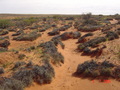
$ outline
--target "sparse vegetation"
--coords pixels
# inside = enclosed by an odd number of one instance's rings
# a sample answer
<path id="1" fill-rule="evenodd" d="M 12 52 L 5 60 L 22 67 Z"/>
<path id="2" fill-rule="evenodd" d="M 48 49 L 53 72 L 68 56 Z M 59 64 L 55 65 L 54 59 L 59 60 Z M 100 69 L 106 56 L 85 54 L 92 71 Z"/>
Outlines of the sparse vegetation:
<path id="1" fill-rule="evenodd" d="M 0 19 L 0 27 L 1 29 L 8 28 L 8 27 L 12 26 L 11 21 L 6 19 Z"/>
<path id="2" fill-rule="evenodd" d="M 0 90 L 24 90 L 25 87 L 31 86 L 33 82 L 41 85 L 44 84 L 50 84 L 55 76 L 55 72 L 56 70 L 58 76 L 60 76 L 59 80 L 55 80 L 55 82 L 60 80 L 63 77 L 69 76 L 65 79 L 72 82 L 71 75 L 77 64 L 80 62 L 74 75 L 84 78 L 97 79 L 108 79 L 112 78 L 120 81 L 120 67 L 119 63 L 120 57 L 119 39 L 120 31 L 119 25 L 120 21 L 120 15 L 92 15 L 91 13 L 79 15 L 55 15 L 45 16 L 39 17 L 39 14 L 36 18 L 33 14 L 33 16 L 24 16 L 26 17 L 21 16 L 13 19 L 6 20 L 0 18 L 0 76 L 1 74 L 0 81 Z M 63 66 L 64 70 L 58 68 L 64 63 L 68 63 Z M 90 61 L 85 59 L 95 59 Z M 84 54 L 87 56 L 83 59 Z M 58 73 L 60 70 L 63 73 Z M 61 82 L 56 82 L 60 85 Z M 118 23 L 116 22 L 118 18 Z M 75 84 L 71 84 L 71 86 L 73 85 Z"/>

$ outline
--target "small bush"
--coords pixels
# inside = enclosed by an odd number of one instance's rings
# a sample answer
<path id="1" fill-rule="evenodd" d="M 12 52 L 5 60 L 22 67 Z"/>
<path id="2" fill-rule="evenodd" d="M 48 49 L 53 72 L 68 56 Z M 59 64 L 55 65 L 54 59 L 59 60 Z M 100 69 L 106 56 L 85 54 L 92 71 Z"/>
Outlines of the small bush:
<path id="1" fill-rule="evenodd" d="M 26 87 L 32 84 L 33 80 L 33 76 L 34 74 L 32 70 L 20 70 L 16 72 L 15 72 L 12 77 L 13 78 L 22 82 L 23 86 Z"/>
<path id="2" fill-rule="evenodd" d="M 56 47 L 53 41 L 50 41 L 43 43 L 38 46 L 43 47 L 43 53 L 48 54 L 52 59 L 52 63 L 57 64 L 64 63 L 64 58 L 61 53 L 58 52 Z"/>
<path id="3" fill-rule="evenodd" d="M 106 38 L 104 37 L 97 37 L 97 38 L 89 40 L 89 41 L 83 43 L 78 46 L 78 50 L 82 51 L 87 47 L 93 47 L 98 44 L 102 42 L 105 42 L 106 40 Z"/>
<path id="4" fill-rule="evenodd" d="M 43 66 L 35 66 L 34 65 L 33 70 L 35 74 L 35 77 L 34 78 L 35 82 L 39 83 L 37 84 L 51 83 L 52 79 L 55 75 L 55 74 L 54 70 L 50 64 L 46 64 Z"/>
<path id="5" fill-rule="evenodd" d="M 24 33 L 23 30 L 21 30 L 17 31 L 14 35 L 13 33 L 12 36 L 17 36 Z"/>
<path id="6" fill-rule="evenodd" d="M 9 39 L 9 36 L 3 36 L 5 37 L 0 37 L 0 41 L 1 40 Z"/>
<path id="7" fill-rule="evenodd" d="M 59 29 L 54 29 L 53 31 L 49 32 L 48 31 L 48 35 L 52 36 L 55 35 L 59 34 L 60 33 Z"/>
<path id="8" fill-rule="evenodd" d="M 2 47 L 7 48 L 10 44 L 11 43 L 7 40 L 0 40 L 0 47 Z"/>
<path id="9" fill-rule="evenodd" d="M 17 37 L 14 37 L 13 40 L 22 41 L 33 41 L 39 37 L 40 36 L 42 35 L 40 34 L 39 34 L 36 32 L 32 32 L 28 34 L 23 34 Z"/>
<path id="10" fill-rule="evenodd" d="M 7 30 L 2 30 L 4 31 L 0 31 L 0 35 L 5 35 L 9 33 Z"/>
<path id="11" fill-rule="evenodd" d="M 109 77 L 114 78 L 112 77 L 116 78 L 119 77 L 120 79 L 119 75 L 120 77 L 120 68 L 118 68 L 118 67 L 114 69 L 115 65 L 111 63 L 106 61 L 102 62 L 97 62 L 93 60 L 91 61 L 86 61 L 83 63 L 78 65 L 77 69 L 75 73 L 78 77 L 79 76 L 85 77 L 83 76 L 95 78 L 100 77 L 100 78 L 103 77 Z"/>
<path id="12" fill-rule="evenodd" d="M 87 32 L 93 32 L 100 29 L 102 27 L 100 25 L 96 25 L 98 26 L 94 25 L 96 26 L 90 25 L 85 26 L 87 25 L 83 26 L 79 26 L 77 27 L 78 31 Z"/>
<path id="13" fill-rule="evenodd" d="M 92 17 L 92 13 L 86 13 L 88 14 L 84 14 L 83 13 L 82 18 L 86 20 L 86 19 L 90 19 Z"/>
<path id="14" fill-rule="evenodd" d="M 21 66 L 27 64 L 24 62 L 18 62 L 20 61 L 16 62 L 13 68 L 14 69 L 19 68 Z"/>
<path id="15" fill-rule="evenodd" d="M 106 38 L 108 38 L 108 40 L 112 40 L 117 39 L 119 38 L 118 34 L 112 31 L 108 31 L 107 33 L 106 31 Z"/>
<path id="16" fill-rule="evenodd" d="M 22 54 L 21 54 L 17 57 L 21 60 L 24 59 L 26 55 Z"/>
<path id="17" fill-rule="evenodd" d="M 86 41 L 85 38 L 91 36 L 93 36 L 93 33 L 88 33 L 84 35 L 78 39 L 78 43 L 82 43 Z"/>

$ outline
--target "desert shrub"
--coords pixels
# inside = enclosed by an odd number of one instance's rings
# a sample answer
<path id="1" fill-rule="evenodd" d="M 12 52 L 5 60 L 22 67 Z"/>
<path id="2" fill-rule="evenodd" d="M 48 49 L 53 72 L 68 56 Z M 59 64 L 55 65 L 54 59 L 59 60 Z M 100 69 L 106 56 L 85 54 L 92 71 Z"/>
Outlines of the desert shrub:
<path id="1" fill-rule="evenodd" d="M 55 24 L 50 25 L 53 27 L 57 27 L 57 25 Z"/>
<path id="2" fill-rule="evenodd" d="M 86 73 L 90 71 L 87 70 L 94 71 L 98 66 L 98 64 L 94 61 L 93 60 L 89 62 L 87 61 L 82 64 L 79 64 L 76 71 L 76 75 L 77 73 L 78 75 L 84 73 L 86 70 Z"/>
<path id="3" fill-rule="evenodd" d="M 23 62 L 17 61 L 19 62 L 16 62 L 13 68 L 14 69 L 16 69 L 20 67 L 21 66 L 26 64 L 27 63 Z"/>
<path id="4" fill-rule="evenodd" d="M 60 26 L 59 31 L 64 31 L 70 28 L 72 26 L 68 25 L 65 25 L 61 27 Z"/>
<path id="5" fill-rule="evenodd" d="M 0 67 L 0 74 L 3 74 L 4 73 L 4 69 Z"/>
<path id="6" fill-rule="evenodd" d="M 83 27 L 85 25 L 99 25 L 98 22 L 92 19 L 85 19 L 82 23 Z"/>
<path id="7" fill-rule="evenodd" d="M 100 75 L 103 76 L 109 77 L 112 76 L 112 72 L 111 68 L 102 68 L 100 72 Z"/>
<path id="8" fill-rule="evenodd" d="M 39 32 L 43 32 L 46 31 L 46 28 L 43 28 L 39 30 Z"/>
<path id="9" fill-rule="evenodd" d="M 83 53 L 87 54 L 87 55 L 92 53 L 92 52 L 87 46 L 83 51 Z"/>
<path id="10" fill-rule="evenodd" d="M 92 32 L 97 30 L 101 28 L 103 26 L 98 25 L 100 26 L 96 25 L 98 26 L 86 25 L 88 26 L 84 25 L 86 26 L 79 26 L 77 27 L 78 31 L 87 32 Z"/>
<path id="11" fill-rule="evenodd" d="M 77 31 L 75 32 L 73 32 L 73 38 L 76 39 L 80 37 L 81 37 L 81 33 Z"/>
<path id="12" fill-rule="evenodd" d="M 52 61 L 53 64 L 57 64 L 61 62 L 62 63 L 64 63 L 64 58 L 61 53 L 55 52 L 57 53 L 53 54 L 49 55 L 53 58 Z"/>
<path id="13" fill-rule="evenodd" d="M 2 28 L 2 29 L 10 27 L 12 25 L 10 20 L 4 19 L 0 19 L 0 28 Z"/>
<path id="14" fill-rule="evenodd" d="M 78 43 L 80 43 L 84 42 L 86 37 L 93 36 L 93 33 L 88 33 L 84 35 L 78 39 Z"/>
<path id="15" fill-rule="evenodd" d="M 72 38 L 73 38 L 73 32 L 66 32 L 64 33 L 59 36 L 61 40 L 66 40 Z"/>
<path id="16" fill-rule="evenodd" d="M 11 27 L 6 29 L 10 32 L 15 32 L 16 31 L 16 27 L 12 28 Z"/>
<path id="17" fill-rule="evenodd" d="M 26 66 L 26 67 L 30 67 L 29 68 L 33 66 L 34 65 L 32 61 L 29 61 Z"/>
<path id="18" fill-rule="evenodd" d="M 33 50 L 37 47 L 34 46 L 31 46 L 30 49 Z"/>
<path id="19" fill-rule="evenodd" d="M 101 66 L 107 68 L 111 68 L 115 66 L 114 64 L 109 62 L 110 61 L 103 61 L 101 64 Z"/>
<path id="20" fill-rule="evenodd" d="M 97 37 L 97 38 L 89 40 L 89 41 L 83 43 L 78 46 L 78 50 L 80 50 L 80 51 L 86 48 L 87 47 L 92 47 L 102 42 L 105 42 L 106 40 L 106 38 L 104 37 Z"/>
<path id="21" fill-rule="evenodd" d="M 24 33 L 23 30 L 21 30 L 17 31 L 14 35 L 13 33 L 12 36 L 17 36 Z"/>
<path id="22" fill-rule="evenodd" d="M 62 41 L 56 38 L 52 38 L 54 39 L 51 39 L 56 46 L 59 44 L 62 48 L 63 50 L 65 47 L 65 46 L 62 42 Z"/>
<path id="23" fill-rule="evenodd" d="M 5 78 L 2 80 L 0 80 L 1 84 L 0 85 L 0 90 L 24 90 L 23 87 L 23 85 L 21 81 L 11 78 Z"/>
<path id="24" fill-rule="evenodd" d="M 50 41 L 43 43 L 38 46 L 43 47 L 43 53 L 45 53 L 49 55 L 52 59 L 52 63 L 56 64 L 63 63 L 64 63 L 64 58 L 61 54 L 61 53 L 58 52 L 56 47 L 53 41 Z"/>
<path id="25" fill-rule="evenodd" d="M 31 46 L 27 48 L 26 47 L 25 51 L 30 52 L 35 49 L 37 48 L 35 46 Z"/>
<path id="26" fill-rule="evenodd" d="M 9 40 L 0 40 L 0 47 L 2 47 L 7 48 L 10 44 Z"/>
<path id="27" fill-rule="evenodd" d="M 37 82 L 39 84 L 51 83 L 52 79 L 55 75 L 54 69 L 53 68 L 49 63 L 49 62 L 46 63 L 45 64 L 41 66 L 35 65 L 32 64 L 31 68 L 30 65 L 32 63 L 28 63 L 26 67 L 18 70 L 18 71 L 14 73 L 12 77 L 15 79 L 20 80 L 23 84 L 24 87 L 28 86 L 32 84 L 32 81 Z"/>
<path id="28" fill-rule="evenodd" d="M 25 58 L 26 55 L 22 54 L 19 54 L 18 58 L 21 60 Z"/>
<path id="29" fill-rule="evenodd" d="M 108 40 L 112 40 L 117 39 L 119 38 L 118 34 L 112 31 L 108 31 L 107 33 L 106 31 L 106 38 L 108 38 Z"/>
<path id="30" fill-rule="evenodd" d="M 32 41 L 36 39 L 40 36 L 42 35 L 40 34 L 39 34 L 36 32 L 32 32 L 28 34 L 21 34 L 20 36 L 12 38 L 14 39 L 12 40 L 23 41 Z"/>
<path id="31" fill-rule="evenodd" d="M 0 37 L 0 41 L 1 40 L 9 39 L 9 36 L 2 36 L 4 37 Z"/>
<path id="32" fill-rule="evenodd" d="M 65 20 L 74 20 L 74 17 L 66 17 Z"/>
<path id="33" fill-rule="evenodd" d="M 39 30 L 37 31 L 42 32 L 43 32 L 47 30 L 53 26 L 51 25 L 45 25 Z"/>
<path id="34" fill-rule="evenodd" d="M 91 77 L 95 78 L 99 76 L 100 76 L 100 71 L 99 70 L 95 70 L 91 72 Z"/>
<path id="35" fill-rule="evenodd" d="M 38 29 L 38 26 L 36 25 L 29 27 L 29 29 Z"/>
<path id="36" fill-rule="evenodd" d="M 86 20 L 86 19 L 90 19 L 92 17 L 92 13 L 86 13 L 88 14 L 84 14 L 83 13 L 82 18 Z"/>
<path id="37" fill-rule="evenodd" d="M 22 69 L 19 70 L 13 74 L 12 78 L 13 78 L 22 82 L 23 86 L 26 87 L 32 84 L 33 80 L 33 76 L 34 74 L 32 70 L 25 70 L 27 69 L 21 70 Z"/>
<path id="38" fill-rule="evenodd" d="M 39 83 L 37 84 L 51 83 L 52 79 L 55 75 L 54 68 L 53 70 L 52 66 L 48 63 L 43 66 L 35 66 L 34 65 L 33 70 L 35 74 L 35 77 L 34 78 L 35 82 Z"/>
<path id="39" fill-rule="evenodd" d="M 14 67 L 19 69 L 13 73 L 13 74 L 10 78 L 2 77 L 0 79 L 0 90 L 22 90 L 26 87 L 31 85 L 33 81 L 39 84 L 46 84 L 51 83 L 52 79 L 55 75 L 54 68 L 50 65 L 48 61 L 47 61 L 45 62 L 44 62 L 42 66 L 34 65 L 33 63 L 29 62 L 25 65 L 23 64 L 26 64 L 23 62 L 18 62 Z M 22 67 L 20 68 L 17 67 L 21 67 L 19 66 L 22 66 Z M 23 65 L 25 66 L 23 66 L 22 65 Z"/>
<path id="40" fill-rule="evenodd" d="M 59 29 L 54 29 L 53 31 L 49 32 L 48 31 L 48 35 L 53 36 L 51 35 L 56 35 L 60 33 Z"/>
<path id="41" fill-rule="evenodd" d="M 4 31 L 0 31 L 0 35 L 5 35 L 9 33 L 7 30 L 2 30 Z"/>
<path id="42" fill-rule="evenodd" d="M 116 78 L 120 78 L 120 68 L 119 67 L 115 67 L 115 65 L 114 64 L 107 61 L 101 62 L 97 62 L 93 60 L 91 61 L 86 61 L 83 63 L 78 65 L 77 69 L 75 73 L 78 77 L 79 76 L 85 77 L 83 76 L 95 78 L 97 77 L 101 77 L 98 79 L 105 77 L 109 77 L 114 78 L 112 77 Z"/>
<path id="43" fill-rule="evenodd" d="M 111 30 L 112 26 L 108 25 L 105 26 L 101 28 L 103 29 L 100 31 L 105 32 Z"/>

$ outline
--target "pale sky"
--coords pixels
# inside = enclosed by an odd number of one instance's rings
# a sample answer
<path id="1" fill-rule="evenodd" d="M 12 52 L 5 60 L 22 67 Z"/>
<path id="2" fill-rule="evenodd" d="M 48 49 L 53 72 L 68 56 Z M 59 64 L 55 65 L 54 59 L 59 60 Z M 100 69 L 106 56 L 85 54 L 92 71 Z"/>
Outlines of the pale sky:
<path id="1" fill-rule="evenodd" d="M 90 12 L 94 14 L 116 14 L 116 13 L 120 14 L 120 0 L 0 0 L 0 13 L 8 13 L 25 14 L 77 14 L 88 13 Z"/>

